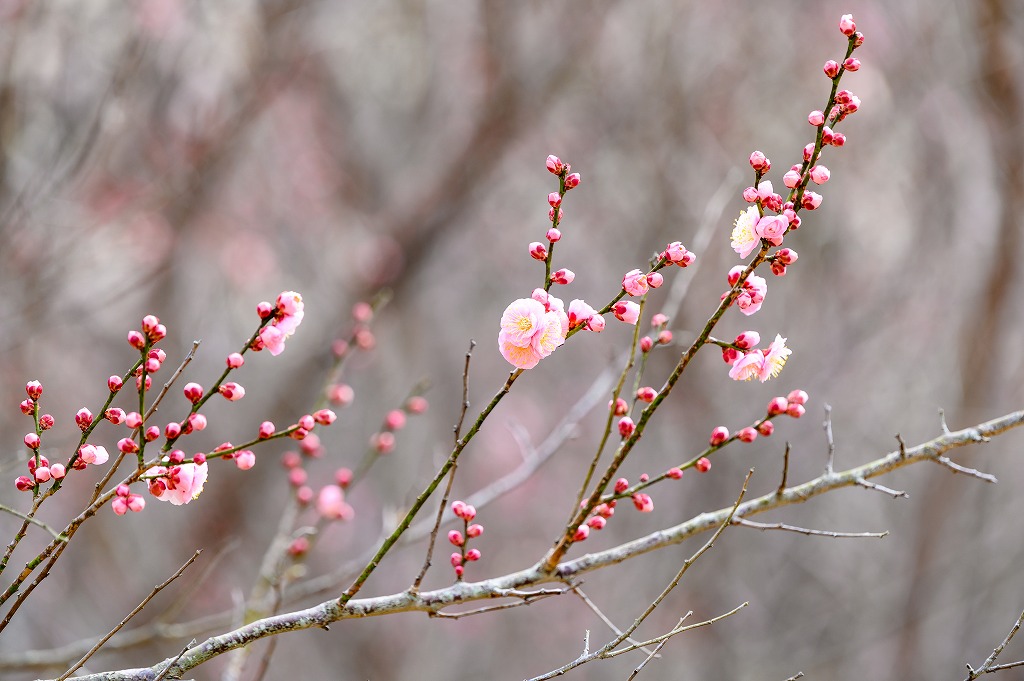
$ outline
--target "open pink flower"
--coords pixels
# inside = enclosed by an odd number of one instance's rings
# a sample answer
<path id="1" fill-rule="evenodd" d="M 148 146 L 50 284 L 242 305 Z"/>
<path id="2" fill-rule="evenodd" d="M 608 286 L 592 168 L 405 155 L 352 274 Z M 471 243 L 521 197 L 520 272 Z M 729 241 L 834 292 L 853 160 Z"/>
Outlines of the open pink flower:
<path id="1" fill-rule="evenodd" d="M 755 227 L 759 219 L 759 214 L 756 206 L 749 206 L 734 222 L 734 228 L 731 235 L 731 246 L 742 258 L 746 258 L 760 244 L 760 238 L 755 231 Z"/>
<path id="2" fill-rule="evenodd" d="M 524 348 L 529 347 L 542 324 L 542 320 L 545 314 L 544 306 L 533 298 L 516 300 L 507 307 L 501 318 L 501 332 L 504 336 L 504 341 L 517 347 Z"/>
<path id="3" fill-rule="evenodd" d="M 587 324 L 596 313 L 595 309 L 580 299 L 574 299 L 569 303 L 568 313 L 569 325 L 571 329 L 581 325 Z"/>
<path id="4" fill-rule="evenodd" d="M 530 369 L 564 343 L 570 324 L 561 301 L 538 288 L 533 298 L 516 300 L 508 306 L 503 314 L 498 339 L 499 350 L 504 358 L 519 369 Z M 544 304 L 536 299 L 542 296 Z"/>
<path id="5" fill-rule="evenodd" d="M 759 377 L 764 359 L 764 355 L 761 350 L 754 350 L 741 356 L 733 365 L 729 372 L 729 377 L 735 380 L 739 380 L 746 381 L 754 378 Z"/>
<path id="6" fill-rule="evenodd" d="M 200 465 L 193 463 L 187 463 L 167 468 L 160 466 L 149 469 L 146 473 L 147 477 L 161 481 L 163 485 L 150 485 L 150 490 L 157 499 L 170 502 L 175 505 L 186 504 L 199 496 L 203 489 L 208 473 L 208 464 L 204 462 Z"/>
<path id="7" fill-rule="evenodd" d="M 792 351 L 785 344 L 787 339 L 783 338 L 778 333 L 775 339 L 764 353 L 764 359 L 759 374 L 760 381 L 764 382 L 779 375 Z"/>
<path id="8" fill-rule="evenodd" d="M 635 325 L 638 321 L 640 312 L 640 305 L 631 301 L 619 301 L 613 306 L 612 311 L 616 318 L 626 323 Z"/>

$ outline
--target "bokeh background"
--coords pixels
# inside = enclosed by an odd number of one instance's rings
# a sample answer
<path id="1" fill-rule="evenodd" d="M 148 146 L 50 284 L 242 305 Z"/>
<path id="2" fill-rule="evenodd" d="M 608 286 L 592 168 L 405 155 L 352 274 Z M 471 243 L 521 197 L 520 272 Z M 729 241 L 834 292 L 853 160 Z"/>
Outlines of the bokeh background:
<path id="1" fill-rule="evenodd" d="M 302 415 L 320 392 L 332 341 L 349 330 L 351 305 L 390 287 L 392 302 L 375 319 L 376 349 L 356 356 L 344 375 L 357 399 L 324 436 L 326 457 L 310 467 L 315 486 L 341 465 L 354 465 L 386 411 L 429 378 L 431 409 L 400 432 L 396 448 L 350 496 L 357 519 L 328 529 L 308 564 L 308 577 L 328 575 L 369 548 L 450 447 L 469 340 L 478 341 L 470 376 L 470 400 L 479 409 L 501 385 L 509 369 L 494 348 L 499 314 L 543 280 L 525 247 L 544 236 L 548 194 L 556 185 L 543 159 L 554 152 L 584 178 L 568 197 L 556 262 L 578 273 L 565 295 L 601 305 L 613 295 L 624 272 L 642 266 L 654 251 L 680 239 L 699 255 L 699 268 L 669 272 L 667 285 L 651 297 L 649 311 L 680 303 L 669 325 L 682 343 L 700 326 L 726 288 L 725 272 L 739 261 L 727 242 L 742 190 L 752 181 L 745 159 L 760 148 L 773 160 L 772 181 L 811 139 L 806 115 L 824 107 L 824 60 L 842 56 L 839 14 L 852 11 L 867 40 L 858 53 L 865 66 L 843 83 L 862 98 L 862 109 L 842 126 L 849 143 L 823 161 L 833 170 L 822 206 L 787 243 L 801 254 L 782 280 L 770 277 L 767 303 L 757 316 L 724 318 L 721 338 L 749 328 L 788 337 L 795 354 L 779 378 L 765 384 L 734 384 L 714 349 L 701 354 L 651 427 L 624 473 L 657 473 L 699 451 L 714 425 L 737 428 L 756 418 L 773 396 L 801 386 L 812 395 L 807 417 L 780 421 L 775 436 L 723 452 L 709 473 L 656 489 L 654 514 L 623 510 L 574 556 L 731 504 L 746 471 L 754 466 L 753 493 L 777 485 L 784 441 L 793 445 L 790 480 L 818 476 L 826 462 L 823 404 L 832 405 L 838 468 L 864 463 L 894 448 L 897 432 L 911 445 L 941 432 L 938 409 L 958 428 L 1023 407 L 1024 6 L 1013 0 L 710 3 L 690 0 L 504 2 L 2 2 L 0 24 L 0 503 L 25 505 L 9 480 L 22 473 L 27 420 L 17 409 L 25 380 L 42 381 L 57 424 L 44 443 L 64 458 L 76 439 L 73 415 L 102 404 L 106 376 L 124 371 L 134 357 L 123 337 L 145 313 L 157 314 L 171 331 L 164 345 L 171 367 L 201 338 L 188 378 L 208 383 L 256 326 L 255 304 L 286 289 L 301 291 L 307 318 L 284 354 L 254 356 L 239 373 L 248 393 L 241 403 L 211 405 L 210 426 L 191 446 L 243 440 L 266 417 L 283 425 Z M 642 673 L 646 679 L 959 679 L 993 649 L 1024 607 L 1020 433 L 960 452 L 956 459 L 997 475 L 997 486 L 921 464 L 880 482 L 905 491 L 909 500 L 856 488 L 760 518 L 821 529 L 890 532 L 885 539 L 828 540 L 733 527 L 638 633 L 653 636 L 670 628 L 688 610 L 707 619 L 750 600 L 750 607 L 715 626 L 674 638 Z M 153 664 L 238 617 L 289 491 L 276 444 L 257 452 L 258 466 L 216 466 L 198 502 L 178 509 L 150 501 L 145 513 L 118 519 L 101 513 L 0 639 L 5 680 L 57 675 L 62 670 L 10 666 L 26 650 L 52 650 L 106 631 L 197 548 L 206 549 L 198 568 L 149 606 L 137 626 L 220 618 L 221 626 L 205 631 L 197 624 L 100 656 L 90 670 Z M 266 679 L 529 678 L 576 658 L 589 628 L 593 644 L 613 635 L 572 595 L 517 609 L 446 622 L 411 613 L 279 637 Z M 530 442 L 538 444 L 624 348 L 630 330 L 612 319 L 603 335 L 578 337 L 521 378 L 460 463 L 454 496 L 462 498 L 518 467 Z M 483 559 L 469 575 L 482 578 L 526 567 L 550 545 L 565 517 L 598 437 L 601 410 L 585 416 L 557 454 L 527 482 L 481 509 Z M 587 577 L 584 590 L 620 626 L 628 625 L 699 545 L 698 539 Z M 363 595 L 400 592 L 417 573 L 423 545 L 398 550 Z M 572 673 L 586 679 L 623 679 L 642 659 L 637 653 L 587 666 Z M 89 492 L 84 476 L 46 507 L 45 519 L 60 525 Z M 660 385 L 679 348 L 658 350 L 644 382 Z M 440 549 L 427 586 L 450 584 L 451 574 Z M 324 600 L 346 584 L 342 579 L 286 608 Z M 177 390 L 160 412 L 168 421 L 186 409 Z M 195 670 L 195 679 L 221 678 L 221 660 Z M 96 433 L 109 449 L 121 435 L 111 426 Z M 1005 661 L 1024 657 L 1024 645 L 1010 646 Z M 5 534 L 18 527 L 13 517 L 0 517 Z"/>

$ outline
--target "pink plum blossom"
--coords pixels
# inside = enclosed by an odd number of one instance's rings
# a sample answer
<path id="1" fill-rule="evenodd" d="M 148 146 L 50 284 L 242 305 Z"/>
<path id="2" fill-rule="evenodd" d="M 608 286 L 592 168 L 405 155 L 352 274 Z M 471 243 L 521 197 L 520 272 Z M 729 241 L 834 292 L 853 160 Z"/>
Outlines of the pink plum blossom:
<path id="1" fill-rule="evenodd" d="M 569 326 L 572 328 L 586 324 L 593 318 L 596 313 L 595 309 L 581 299 L 575 299 L 570 302 L 568 309 Z"/>
<path id="2" fill-rule="evenodd" d="M 175 505 L 186 504 L 199 496 L 202 491 L 208 475 L 208 464 L 204 462 L 200 465 L 193 463 L 186 463 L 169 468 L 158 466 L 148 469 L 145 475 L 151 479 L 150 490 L 156 498 L 162 501 L 169 501 Z M 152 485 L 157 481 L 164 485 Z"/>
<path id="3" fill-rule="evenodd" d="M 747 381 L 759 376 L 764 359 L 764 355 L 761 350 L 754 350 L 741 356 L 733 365 L 729 372 L 729 377 L 735 380 Z"/>
<path id="4" fill-rule="evenodd" d="M 775 246 L 781 245 L 785 234 L 788 228 L 788 220 L 783 216 L 779 215 L 771 216 L 767 215 L 760 218 L 757 222 L 754 228 L 755 234 L 760 238 L 767 240 Z"/>
<path id="5" fill-rule="evenodd" d="M 776 338 L 769 346 L 765 352 L 762 366 L 759 373 L 759 378 L 762 383 L 779 375 L 792 351 L 785 346 L 786 339 L 777 334 Z"/>
<path id="6" fill-rule="evenodd" d="M 499 350 L 505 359 L 518 368 L 525 369 L 533 368 L 541 359 L 548 356 L 558 347 L 564 343 L 569 326 L 569 317 L 564 313 L 562 301 L 545 293 L 542 288 L 535 292 L 535 298 L 516 300 L 508 306 L 502 316 L 501 327 L 498 337 Z M 535 299 L 538 295 L 543 297 L 548 307 Z"/>
<path id="7" fill-rule="evenodd" d="M 638 322 L 640 311 L 640 305 L 631 301 L 619 301 L 613 306 L 612 311 L 616 318 L 626 323 L 634 325 Z"/>
<path id="8" fill-rule="evenodd" d="M 731 235 L 731 246 L 742 258 L 746 258 L 758 246 L 760 238 L 755 231 L 755 227 L 759 219 L 759 214 L 756 207 L 750 205 L 734 222 L 734 228 Z"/>
<path id="9" fill-rule="evenodd" d="M 649 284 L 645 273 L 638 269 L 633 269 L 625 274 L 622 281 L 622 287 L 629 296 L 642 296 L 648 292 Z"/>
<path id="10" fill-rule="evenodd" d="M 340 486 L 336 485 L 327 485 L 319 491 L 317 498 L 316 507 L 319 514 L 324 518 L 328 520 L 350 520 L 354 515 L 354 511 L 350 505 L 344 501 L 344 493 Z"/>

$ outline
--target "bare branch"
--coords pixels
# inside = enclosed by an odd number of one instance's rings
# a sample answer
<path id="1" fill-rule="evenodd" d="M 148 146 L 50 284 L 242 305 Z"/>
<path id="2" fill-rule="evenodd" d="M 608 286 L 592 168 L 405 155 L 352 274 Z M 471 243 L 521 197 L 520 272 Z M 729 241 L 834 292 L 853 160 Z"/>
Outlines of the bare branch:
<path id="1" fill-rule="evenodd" d="M 780 484 L 777 490 L 777 495 L 782 495 L 784 492 L 787 485 L 787 481 L 790 449 L 790 443 L 787 441 L 785 445 L 784 453 L 783 468 Z"/>
<path id="2" fill-rule="evenodd" d="M 962 466 L 952 461 L 946 457 L 941 456 L 934 458 L 935 462 L 948 468 L 955 474 L 962 473 L 989 483 L 997 483 L 998 481 L 994 475 L 984 473 L 972 468 Z"/>
<path id="3" fill-rule="evenodd" d="M 611 629 L 616 636 L 620 636 L 622 632 L 597 606 L 578 586 L 571 590 L 583 600 L 586 605 Z M 627 637 L 627 641 L 633 644 L 638 643 L 634 639 Z M 653 655 L 655 651 L 648 651 L 644 651 Z"/>
<path id="4" fill-rule="evenodd" d="M 63 542 L 67 540 L 62 534 L 36 518 L 30 514 L 26 514 L 0 503 L 0 512 L 7 512 L 28 522 L 36 525 L 42 528 L 46 531 L 57 541 Z"/>
<path id="5" fill-rule="evenodd" d="M 878 533 L 866 532 L 860 533 L 851 533 L 832 531 L 816 530 L 794 526 L 782 523 L 766 524 L 748 520 L 743 518 L 734 518 L 732 524 L 758 529 L 762 531 L 773 530 L 780 530 L 789 531 L 811 536 L 823 536 L 833 538 L 882 538 L 888 535 L 889 531 L 885 531 Z"/>
<path id="6" fill-rule="evenodd" d="M 1022 612 L 1011 629 L 1003 640 L 977 670 L 973 669 L 970 664 L 965 665 L 970 673 L 965 681 L 972 681 L 983 674 L 996 672 L 1001 670 L 1024 665 L 1024 661 L 995 666 L 994 664 L 997 658 L 1009 643 L 1024 623 L 1024 612 Z"/>
<path id="7" fill-rule="evenodd" d="M 857 477 L 854 481 L 856 484 L 865 488 L 883 493 L 891 496 L 895 498 L 909 498 L 908 492 L 893 489 L 877 483 L 872 482 L 862 477 Z"/>

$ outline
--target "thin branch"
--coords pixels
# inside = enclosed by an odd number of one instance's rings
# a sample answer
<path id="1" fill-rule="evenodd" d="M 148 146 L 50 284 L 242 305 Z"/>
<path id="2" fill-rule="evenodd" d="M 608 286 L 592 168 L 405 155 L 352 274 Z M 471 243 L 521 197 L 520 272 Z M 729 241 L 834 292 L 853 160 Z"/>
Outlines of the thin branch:
<path id="1" fill-rule="evenodd" d="M 188 650 L 197 642 L 193 639 L 172 659 L 169 662 L 159 673 L 154 679 L 153 681 L 162 681 L 173 667 Z"/>
<path id="2" fill-rule="evenodd" d="M 469 348 L 466 353 L 462 381 L 463 386 L 461 407 L 459 418 L 453 429 L 455 444 L 458 445 L 459 440 L 467 411 L 470 405 L 468 394 L 469 390 L 469 386 L 468 382 L 470 365 L 473 351 L 476 345 L 475 340 L 471 339 L 469 344 Z"/>
<path id="3" fill-rule="evenodd" d="M 788 473 L 789 457 L 791 447 L 788 441 L 785 444 L 783 466 L 781 481 L 776 493 L 778 495 L 782 495 L 786 489 Z"/>
<path id="4" fill-rule="evenodd" d="M 162 400 L 187 366 L 191 363 L 202 341 L 198 339 L 193 341 L 192 347 L 175 371 L 164 385 L 145 414 L 143 421 L 148 421 L 149 417 L 156 412 Z"/>
<path id="5" fill-rule="evenodd" d="M 973 669 L 970 664 L 965 665 L 970 673 L 965 681 L 972 681 L 983 674 L 990 673 L 1009 668 L 1024 665 L 1024 661 L 995 666 L 994 664 L 997 658 L 1009 643 L 1024 623 L 1024 612 L 1022 612 L 1004 639 L 993 651 L 990 655 L 977 670 Z"/>
<path id="6" fill-rule="evenodd" d="M 896 490 L 880 484 L 872 482 L 862 477 L 856 477 L 854 483 L 867 489 L 877 491 L 891 496 L 895 498 L 909 498 L 909 494 L 905 491 Z"/>
<path id="7" fill-rule="evenodd" d="M 799 672 L 795 675 L 790 677 L 785 681 L 795 681 L 799 679 L 804 677 L 806 675 L 802 672 Z"/>
<path id="8" fill-rule="evenodd" d="M 748 520 L 744 518 L 736 518 L 731 522 L 735 525 L 739 525 L 756 529 L 763 531 L 772 530 L 778 530 L 789 531 L 810 536 L 821 536 L 833 538 L 882 538 L 888 535 L 888 531 L 877 533 L 869 532 L 857 533 L 817 530 L 780 523 L 767 524 Z"/>
<path id="9" fill-rule="evenodd" d="M 667 642 L 667 638 L 660 642 L 634 670 L 628 678 L 627 681 L 631 681 L 636 678 L 641 671 L 649 662 L 657 657 L 661 657 L 658 654 Z M 692 611 L 688 611 L 679 621 L 676 626 L 677 629 L 692 613 Z"/>
<path id="10" fill-rule="evenodd" d="M 46 531 L 57 541 L 63 542 L 68 540 L 61 533 L 55 530 L 45 523 L 39 520 L 30 514 L 26 514 L 0 503 L 0 511 L 9 513 L 42 528 Z"/>
<path id="11" fill-rule="evenodd" d="M 934 459 L 935 462 L 949 469 L 955 474 L 962 473 L 989 483 L 997 483 L 998 481 L 994 475 L 984 473 L 972 468 L 962 466 L 952 461 L 946 457 L 940 456 Z"/>
<path id="12" fill-rule="evenodd" d="M 828 454 L 826 466 L 826 474 L 831 475 L 834 469 L 835 446 L 832 429 L 831 414 L 832 409 L 828 403 L 824 404 L 825 418 L 823 426 L 826 436 Z"/>
<path id="13" fill-rule="evenodd" d="M 686 626 L 677 627 L 666 633 L 652 639 L 643 642 L 637 646 L 632 646 L 611 652 L 604 656 L 608 658 L 613 657 L 636 650 L 641 646 L 646 646 L 667 640 L 675 635 L 714 624 L 722 620 L 735 614 L 749 605 L 749 602 L 743 602 L 732 610 L 705 621 Z"/>
<path id="14" fill-rule="evenodd" d="M 564 594 L 572 590 L 571 586 L 557 589 L 541 589 L 534 591 L 504 590 L 495 594 L 494 598 L 517 598 L 517 601 L 455 613 L 448 613 L 441 611 L 429 613 L 431 617 L 453 619 L 458 619 L 468 616 L 517 607 L 524 605 L 529 605 L 538 600 Z"/>
<path id="15" fill-rule="evenodd" d="M 586 605 L 593 611 L 616 636 L 620 636 L 622 632 L 597 606 L 578 586 L 571 590 L 583 600 Z M 632 644 L 637 644 L 636 640 L 627 637 L 627 641 Z M 650 651 L 644 650 L 652 655 L 657 651 Z"/>
<path id="16" fill-rule="evenodd" d="M 106 635 L 99 640 L 80 660 L 59 677 L 57 681 L 64 681 L 85 664 L 101 647 L 136 615 L 161 591 L 184 573 L 187 568 L 198 558 L 203 550 L 198 550 L 165 581 L 153 588 L 149 595 L 145 598 L 116 626 Z"/>

